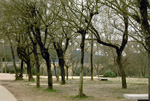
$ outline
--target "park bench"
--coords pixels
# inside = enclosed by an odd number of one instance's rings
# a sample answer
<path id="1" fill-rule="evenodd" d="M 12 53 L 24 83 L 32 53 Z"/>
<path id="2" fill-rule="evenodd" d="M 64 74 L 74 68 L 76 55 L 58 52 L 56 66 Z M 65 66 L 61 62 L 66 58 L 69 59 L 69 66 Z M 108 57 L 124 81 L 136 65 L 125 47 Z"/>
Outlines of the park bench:
<path id="1" fill-rule="evenodd" d="M 106 78 L 102 78 L 99 80 L 104 81 L 108 81 L 108 79 Z"/>
<path id="2" fill-rule="evenodd" d="M 136 99 L 138 101 L 148 101 L 148 94 L 124 94 L 123 96 L 128 99 Z"/>

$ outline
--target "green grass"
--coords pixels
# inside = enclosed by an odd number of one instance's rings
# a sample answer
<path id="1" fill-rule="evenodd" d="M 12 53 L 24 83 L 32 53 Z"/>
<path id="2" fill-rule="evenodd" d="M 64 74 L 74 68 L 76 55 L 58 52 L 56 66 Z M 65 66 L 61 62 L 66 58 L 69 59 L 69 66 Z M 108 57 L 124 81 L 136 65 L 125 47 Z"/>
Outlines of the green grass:
<path id="1" fill-rule="evenodd" d="M 73 100 L 84 100 L 90 98 L 90 99 L 95 97 L 91 96 L 86 96 L 86 95 L 82 97 L 78 97 L 80 96 L 78 95 L 74 96 L 70 96 L 70 98 Z"/>
<path id="2" fill-rule="evenodd" d="M 117 99 L 123 99 L 125 97 L 122 97 L 118 96 Z"/>

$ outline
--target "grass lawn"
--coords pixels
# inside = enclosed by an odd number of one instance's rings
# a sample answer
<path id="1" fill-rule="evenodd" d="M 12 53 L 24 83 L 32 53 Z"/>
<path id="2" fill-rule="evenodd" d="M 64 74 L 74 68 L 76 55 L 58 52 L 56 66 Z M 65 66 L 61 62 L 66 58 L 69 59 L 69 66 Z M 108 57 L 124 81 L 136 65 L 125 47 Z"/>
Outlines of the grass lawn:
<path id="1" fill-rule="evenodd" d="M 79 80 L 78 78 L 70 79 L 66 81 L 66 85 L 60 85 L 60 83 L 55 81 L 57 80 L 54 77 L 53 81 L 54 85 L 54 90 L 47 90 L 47 79 L 46 77 L 42 77 L 41 80 L 41 86 L 40 88 L 36 88 L 35 82 L 28 82 L 26 78 L 23 80 L 18 81 L 10 80 L 0 80 L 0 84 L 7 88 L 18 100 L 19 101 L 71 101 L 69 100 L 78 101 L 122 101 L 136 101 L 134 100 L 129 100 L 124 98 L 123 95 L 124 94 L 136 94 L 134 93 L 141 94 L 146 94 L 148 91 L 148 79 L 146 78 L 127 78 L 127 82 L 128 88 L 126 89 L 122 89 L 121 86 L 121 79 L 120 77 L 114 78 L 108 78 L 108 81 L 100 81 L 96 76 L 92 82 L 90 79 L 90 77 L 88 77 L 84 78 L 84 94 L 86 94 L 88 96 L 83 98 L 79 98 L 77 97 L 79 86 Z M 12 74 L 9 75 L 12 76 Z M 9 78 L 8 75 L 7 78 Z"/>

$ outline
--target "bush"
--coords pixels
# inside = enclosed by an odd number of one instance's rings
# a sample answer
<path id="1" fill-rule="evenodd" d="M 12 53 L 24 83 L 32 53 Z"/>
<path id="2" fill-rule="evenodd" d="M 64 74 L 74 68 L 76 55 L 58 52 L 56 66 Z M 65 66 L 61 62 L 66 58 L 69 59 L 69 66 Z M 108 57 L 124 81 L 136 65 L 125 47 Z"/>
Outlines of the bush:
<path id="1" fill-rule="evenodd" d="M 104 73 L 104 77 L 116 77 L 116 74 L 112 71 L 110 69 L 108 70 Z"/>
<path id="2" fill-rule="evenodd" d="M 75 75 L 76 76 L 80 76 L 80 68 L 76 68 L 74 76 Z"/>
<path id="3" fill-rule="evenodd" d="M 36 75 L 36 68 L 34 68 L 36 67 L 32 68 L 32 74 L 35 75 Z"/>
<path id="4" fill-rule="evenodd" d="M 13 69 L 8 72 L 12 74 L 15 73 L 15 69 L 14 71 Z"/>

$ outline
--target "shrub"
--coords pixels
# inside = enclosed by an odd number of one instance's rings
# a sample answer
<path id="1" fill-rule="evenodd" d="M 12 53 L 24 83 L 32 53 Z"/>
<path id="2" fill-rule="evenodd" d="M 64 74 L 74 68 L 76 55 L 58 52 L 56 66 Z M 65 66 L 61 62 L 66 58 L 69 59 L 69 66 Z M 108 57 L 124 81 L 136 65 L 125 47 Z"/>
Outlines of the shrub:
<path id="1" fill-rule="evenodd" d="M 76 68 L 74 76 L 75 75 L 76 76 L 80 76 L 80 68 Z"/>
<path id="2" fill-rule="evenodd" d="M 35 75 L 36 75 L 36 68 L 34 68 L 36 67 L 32 68 L 32 74 Z"/>
<path id="3" fill-rule="evenodd" d="M 20 73 L 21 72 L 21 68 L 17 68 L 17 72 Z"/>
<path id="4" fill-rule="evenodd" d="M 14 71 L 13 69 L 8 72 L 12 74 L 15 73 L 15 69 Z"/>
<path id="5" fill-rule="evenodd" d="M 104 73 L 104 77 L 116 77 L 116 74 L 112 71 L 110 69 L 108 70 Z"/>

